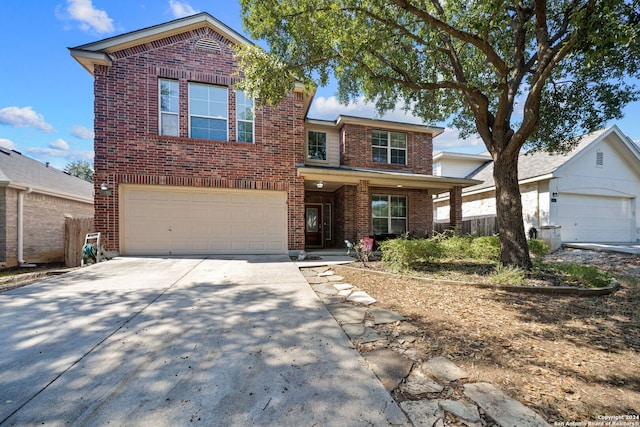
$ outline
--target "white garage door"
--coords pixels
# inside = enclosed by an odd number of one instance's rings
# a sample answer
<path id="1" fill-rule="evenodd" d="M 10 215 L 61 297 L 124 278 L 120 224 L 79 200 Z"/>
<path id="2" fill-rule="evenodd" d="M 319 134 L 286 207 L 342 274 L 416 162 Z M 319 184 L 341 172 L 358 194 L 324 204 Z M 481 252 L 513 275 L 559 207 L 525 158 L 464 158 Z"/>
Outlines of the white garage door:
<path id="1" fill-rule="evenodd" d="M 558 198 L 558 213 L 561 237 L 563 242 L 631 242 L 634 222 L 633 213 L 631 206 L 631 199 L 627 198 L 577 195 L 561 193 Z"/>
<path id="2" fill-rule="evenodd" d="M 168 255 L 213 254 L 281 254 L 287 252 L 287 217 L 286 192 L 250 190 L 209 189 L 177 187 L 130 185 L 120 186 L 121 235 L 121 252 L 126 255 Z"/>

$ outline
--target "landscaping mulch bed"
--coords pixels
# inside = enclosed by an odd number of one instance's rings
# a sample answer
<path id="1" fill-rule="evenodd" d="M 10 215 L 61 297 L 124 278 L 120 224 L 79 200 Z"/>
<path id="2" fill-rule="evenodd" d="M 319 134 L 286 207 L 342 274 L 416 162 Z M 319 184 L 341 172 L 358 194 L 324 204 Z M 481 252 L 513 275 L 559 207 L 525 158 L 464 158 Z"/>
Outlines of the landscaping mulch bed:
<path id="1" fill-rule="evenodd" d="M 544 261 L 594 265 L 610 270 L 621 285 L 617 291 L 605 296 L 573 296 L 505 292 L 499 288 L 484 288 L 449 282 L 427 281 L 400 275 L 379 274 L 373 270 L 380 264 L 353 263 L 348 266 L 335 266 L 334 271 L 378 300 L 376 305 L 399 312 L 420 329 L 414 346 L 426 359 L 438 356 L 447 357 L 471 374 L 470 381 L 485 381 L 493 383 L 510 395 L 538 412 L 550 422 L 598 422 L 602 416 L 618 416 L 638 414 L 640 410 L 640 257 L 633 255 L 586 251 L 562 250 L 550 255 Z"/>

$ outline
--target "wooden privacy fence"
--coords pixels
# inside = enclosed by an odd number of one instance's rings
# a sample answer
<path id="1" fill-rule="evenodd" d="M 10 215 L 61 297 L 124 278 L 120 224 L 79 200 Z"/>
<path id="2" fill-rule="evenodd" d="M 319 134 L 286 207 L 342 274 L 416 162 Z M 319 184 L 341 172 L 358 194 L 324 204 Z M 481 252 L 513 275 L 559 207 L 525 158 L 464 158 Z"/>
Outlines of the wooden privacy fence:
<path id="1" fill-rule="evenodd" d="M 67 217 L 65 220 L 65 267 L 77 267 L 81 265 L 82 250 L 84 243 L 86 234 L 89 233 L 94 232 L 94 218 L 71 218 Z"/>
<path id="2" fill-rule="evenodd" d="M 462 222 L 462 227 L 460 231 L 464 234 L 473 234 L 483 236 L 490 236 L 498 233 L 497 226 L 497 220 L 495 216 L 490 216 L 486 217 L 481 217 L 464 220 Z M 448 220 L 447 222 L 442 222 L 434 223 L 434 233 L 441 233 L 450 229 Z"/>

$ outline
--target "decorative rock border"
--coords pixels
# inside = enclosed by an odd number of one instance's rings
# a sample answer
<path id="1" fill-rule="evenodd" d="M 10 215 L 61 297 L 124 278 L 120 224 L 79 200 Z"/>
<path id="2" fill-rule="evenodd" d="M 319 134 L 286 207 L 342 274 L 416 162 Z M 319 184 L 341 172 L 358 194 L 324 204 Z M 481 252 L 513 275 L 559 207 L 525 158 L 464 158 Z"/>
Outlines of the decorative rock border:
<path id="1" fill-rule="evenodd" d="M 570 295 L 586 297 L 593 296 L 603 296 L 611 294 L 615 292 L 620 288 L 620 284 L 616 280 L 612 280 L 612 285 L 600 288 L 585 288 L 561 286 L 556 287 L 548 286 L 527 286 L 505 285 L 498 285 L 482 283 L 467 282 L 443 279 L 434 279 L 417 276 L 406 275 L 374 270 L 365 270 L 368 272 L 377 274 L 399 276 L 397 277 L 413 279 L 435 284 L 441 283 L 446 284 L 451 284 L 498 290 L 509 292 L 530 293 L 556 295 Z M 341 267 L 356 270 L 361 270 L 358 268 L 346 265 L 341 265 Z"/>

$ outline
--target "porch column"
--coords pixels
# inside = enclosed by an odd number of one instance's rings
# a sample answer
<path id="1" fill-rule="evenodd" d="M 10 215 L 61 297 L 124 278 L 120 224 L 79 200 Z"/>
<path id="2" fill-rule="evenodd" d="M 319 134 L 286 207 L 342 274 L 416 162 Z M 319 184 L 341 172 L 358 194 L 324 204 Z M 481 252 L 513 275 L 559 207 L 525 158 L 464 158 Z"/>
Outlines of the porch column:
<path id="1" fill-rule="evenodd" d="M 371 234 L 371 207 L 369 193 L 369 180 L 360 180 L 357 187 L 356 196 L 356 236 L 358 240 Z"/>
<path id="2" fill-rule="evenodd" d="M 450 196 L 449 200 L 450 206 L 450 222 L 449 227 L 450 229 L 459 231 L 462 230 L 462 187 L 457 186 L 450 189 Z"/>

